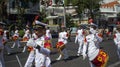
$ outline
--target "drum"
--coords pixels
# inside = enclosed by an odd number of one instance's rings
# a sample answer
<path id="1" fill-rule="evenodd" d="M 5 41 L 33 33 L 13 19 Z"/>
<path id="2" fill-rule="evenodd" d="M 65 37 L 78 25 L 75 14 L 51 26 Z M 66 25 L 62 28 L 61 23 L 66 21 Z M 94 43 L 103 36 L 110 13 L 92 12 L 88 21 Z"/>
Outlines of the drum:
<path id="1" fill-rule="evenodd" d="M 44 48 L 46 48 L 50 50 L 52 49 L 52 47 L 51 43 L 47 42 L 44 43 Z"/>
<path id="2" fill-rule="evenodd" d="M 96 67 L 105 67 L 109 57 L 106 52 L 105 52 L 102 50 L 100 50 L 98 54 L 94 60 L 90 62 L 92 62 Z"/>
<path id="3" fill-rule="evenodd" d="M 57 42 L 56 47 L 57 49 L 62 50 L 66 47 L 65 46 L 63 42 Z"/>

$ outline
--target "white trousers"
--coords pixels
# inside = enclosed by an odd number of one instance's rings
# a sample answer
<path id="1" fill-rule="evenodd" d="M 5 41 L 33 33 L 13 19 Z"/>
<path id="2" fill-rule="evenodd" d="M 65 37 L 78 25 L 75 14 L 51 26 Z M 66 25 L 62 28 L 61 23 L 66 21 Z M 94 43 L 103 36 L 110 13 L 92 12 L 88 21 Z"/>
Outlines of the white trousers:
<path id="1" fill-rule="evenodd" d="M 35 53 L 34 52 L 36 51 L 31 51 L 26 62 L 24 67 L 32 67 L 32 64 L 35 58 Z"/>

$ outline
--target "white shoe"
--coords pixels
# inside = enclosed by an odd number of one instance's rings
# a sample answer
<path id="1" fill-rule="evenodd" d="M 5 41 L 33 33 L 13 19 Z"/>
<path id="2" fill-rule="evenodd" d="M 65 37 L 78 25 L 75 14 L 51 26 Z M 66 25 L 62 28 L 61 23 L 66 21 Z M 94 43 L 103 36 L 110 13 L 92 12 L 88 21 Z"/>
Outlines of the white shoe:
<path id="1" fill-rule="evenodd" d="M 55 59 L 58 60 L 60 60 L 60 58 Z"/>
<path id="2" fill-rule="evenodd" d="M 13 48 L 15 47 L 10 47 Z"/>
<path id="3" fill-rule="evenodd" d="M 12 53 L 7 53 L 9 55 Z"/>

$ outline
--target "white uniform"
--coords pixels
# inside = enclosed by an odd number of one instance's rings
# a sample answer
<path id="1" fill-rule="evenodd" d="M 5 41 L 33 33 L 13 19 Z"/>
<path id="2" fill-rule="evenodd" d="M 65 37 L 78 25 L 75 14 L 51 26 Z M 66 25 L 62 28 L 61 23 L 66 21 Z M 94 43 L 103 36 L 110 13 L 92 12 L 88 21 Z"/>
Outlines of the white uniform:
<path id="1" fill-rule="evenodd" d="M 16 44 L 19 49 L 20 45 L 19 36 L 18 30 L 15 30 L 15 32 L 13 36 L 13 37 L 16 36 L 18 37 L 18 39 L 14 41 L 13 46 L 10 48 L 14 48 Z"/>
<path id="2" fill-rule="evenodd" d="M 41 48 L 39 49 L 35 49 L 36 56 L 35 57 L 35 67 L 40 67 L 44 66 L 47 67 L 51 67 L 51 63 L 50 65 L 51 61 L 49 56 L 50 54 L 50 50 L 46 48 L 44 48 L 44 36 L 40 38 L 39 38 L 36 40 L 35 41 L 37 45 L 41 46 Z"/>
<path id="3" fill-rule="evenodd" d="M 7 36 L 7 30 L 4 30 L 3 37 L 3 41 L 7 42 L 8 41 Z M 6 45 L 4 45 L 4 46 L 8 53 L 9 55 L 11 53 L 11 49 Z"/>
<path id="4" fill-rule="evenodd" d="M 67 43 L 68 36 L 66 35 L 68 35 L 67 32 L 63 31 L 65 32 L 60 32 L 59 35 L 58 42 L 63 42 L 65 46 Z M 64 57 L 64 59 L 67 59 L 68 58 L 68 54 L 66 48 L 65 48 L 61 51 Z M 58 58 L 55 60 L 60 60 L 62 57 L 61 53 Z"/>
<path id="5" fill-rule="evenodd" d="M 75 43 L 78 41 L 79 46 L 77 54 L 79 56 L 81 53 L 82 55 L 82 48 L 83 44 L 84 40 L 83 42 L 84 38 L 83 29 L 79 29 L 77 32 L 76 38 L 75 39 Z"/>
<path id="6" fill-rule="evenodd" d="M 4 46 L 2 43 L 2 39 L 3 39 L 2 35 L 0 35 L 0 67 L 5 67 L 4 58 L 3 56 Z"/>
<path id="7" fill-rule="evenodd" d="M 86 36 L 86 41 L 83 46 L 83 58 L 85 59 L 86 56 L 88 56 L 90 62 L 90 66 L 92 67 L 96 67 L 101 66 L 99 67 L 104 67 L 105 63 L 106 64 L 108 57 L 108 56 L 105 52 L 96 47 L 94 40 L 94 35 L 92 34 L 90 34 Z M 99 60 L 100 57 L 102 61 Z M 99 64 L 100 64 L 100 65 L 99 66 Z"/>
<path id="8" fill-rule="evenodd" d="M 101 33 L 98 32 L 95 34 L 97 42 L 96 40 L 96 45 L 99 49 L 99 45 L 103 40 L 103 38 Z"/>
<path id="9" fill-rule="evenodd" d="M 33 39 L 37 39 L 38 38 L 36 34 L 34 33 L 33 32 L 32 37 Z"/>
<path id="10" fill-rule="evenodd" d="M 23 37 L 23 41 L 25 41 L 25 42 L 29 40 L 31 38 L 30 34 L 30 30 L 27 29 L 25 32 L 24 36 Z M 23 50 L 21 51 L 24 52 L 25 52 L 26 48 L 27 48 L 25 43 Z"/>
<path id="11" fill-rule="evenodd" d="M 26 37 L 29 39 L 30 37 L 30 31 L 28 30 L 26 30 L 24 35 L 23 38 Z"/>
<path id="12" fill-rule="evenodd" d="M 52 39 L 52 36 L 49 29 L 47 29 L 46 32 L 46 37 L 48 37 L 48 38 Z"/>
<path id="13" fill-rule="evenodd" d="M 117 52 L 120 60 L 120 33 L 118 31 L 114 36 L 114 42 L 117 47 Z"/>
<path id="14" fill-rule="evenodd" d="M 49 56 L 50 54 L 50 50 L 46 48 L 44 48 L 44 36 L 37 39 L 38 40 L 31 41 L 31 44 L 28 40 L 27 45 L 30 46 L 32 45 L 34 47 L 37 45 L 41 46 L 40 47 L 40 49 L 35 48 L 35 67 L 40 67 L 44 66 L 47 67 L 51 67 L 51 61 Z"/>

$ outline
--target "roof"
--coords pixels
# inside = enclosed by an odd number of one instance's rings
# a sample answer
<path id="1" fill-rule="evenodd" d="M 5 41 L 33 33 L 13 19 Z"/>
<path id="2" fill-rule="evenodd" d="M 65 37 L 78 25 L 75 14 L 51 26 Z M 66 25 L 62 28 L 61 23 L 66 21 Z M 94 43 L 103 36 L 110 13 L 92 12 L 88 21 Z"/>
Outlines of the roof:
<path id="1" fill-rule="evenodd" d="M 111 8 L 115 6 L 113 5 L 120 4 L 118 1 L 111 1 L 113 2 L 106 3 L 101 5 L 101 7 L 107 8 Z"/>

